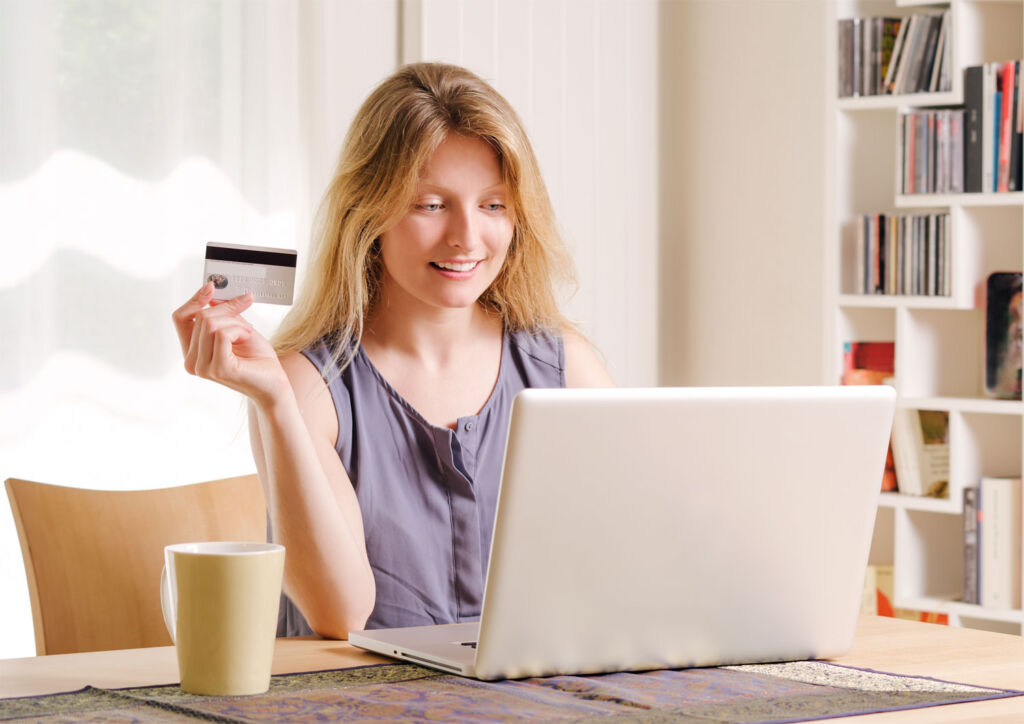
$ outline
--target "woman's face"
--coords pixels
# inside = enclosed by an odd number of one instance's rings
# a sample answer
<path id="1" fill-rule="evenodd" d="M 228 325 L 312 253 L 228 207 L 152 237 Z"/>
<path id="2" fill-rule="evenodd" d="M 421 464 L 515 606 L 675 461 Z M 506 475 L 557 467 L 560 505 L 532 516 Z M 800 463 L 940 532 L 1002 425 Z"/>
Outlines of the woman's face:
<path id="1" fill-rule="evenodd" d="M 474 304 L 499 274 L 512 238 L 513 226 L 499 160 L 493 149 L 482 139 L 449 134 L 425 165 L 411 206 L 404 217 L 379 238 L 383 270 L 384 297 L 390 302 L 411 301 L 437 308 L 463 308 Z"/>

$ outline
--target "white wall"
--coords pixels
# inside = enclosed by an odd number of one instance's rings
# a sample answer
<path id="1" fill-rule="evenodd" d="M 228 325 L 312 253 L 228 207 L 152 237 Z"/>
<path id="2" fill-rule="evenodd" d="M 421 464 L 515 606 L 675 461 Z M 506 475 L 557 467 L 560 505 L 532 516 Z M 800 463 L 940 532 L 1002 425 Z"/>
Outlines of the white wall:
<path id="1" fill-rule="evenodd" d="M 723 1 L 679 0 L 660 4 L 661 91 L 660 176 L 661 211 L 660 382 L 673 385 L 816 384 L 823 382 L 822 242 L 824 225 L 825 71 L 824 3 L 819 0 L 729 0 Z"/>

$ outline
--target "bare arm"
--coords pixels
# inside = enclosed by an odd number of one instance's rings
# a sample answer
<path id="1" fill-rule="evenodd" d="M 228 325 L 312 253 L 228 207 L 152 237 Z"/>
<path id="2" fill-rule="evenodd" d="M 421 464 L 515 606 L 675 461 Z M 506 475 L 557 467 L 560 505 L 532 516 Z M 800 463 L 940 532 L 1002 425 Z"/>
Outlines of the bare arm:
<path id="1" fill-rule="evenodd" d="M 580 334 L 570 331 L 564 331 L 563 336 L 565 351 L 565 374 L 567 387 L 614 387 L 615 383 L 602 364 L 590 343 Z"/>
<path id="2" fill-rule="evenodd" d="M 184 353 L 186 371 L 240 391 L 249 398 L 251 442 L 276 541 L 286 546 L 285 589 L 303 612 L 314 631 L 326 637 L 345 638 L 348 631 L 362 628 L 374 605 L 375 588 L 365 548 L 360 512 L 352 485 L 334 449 L 337 433 L 337 423 L 328 389 L 311 363 L 298 353 L 279 359 L 270 344 L 240 316 L 253 301 L 247 295 L 216 306 L 207 306 L 214 290 L 208 284 L 172 315 Z"/>
<path id="3" fill-rule="evenodd" d="M 374 606 L 375 588 L 365 546 L 361 515 L 353 487 L 334 447 L 339 429 L 329 390 L 312 364 L 297 352 L 280 360 L 291 384 L 292 394 L 269 406 L 250 403 L 250 435 L 254 458 L 263 485 L 275 541 L 286 546 L 285 590 L 302 611 L 313 630 L 328 638 L 346 638 L 348 631 L 362 629 Z"/>

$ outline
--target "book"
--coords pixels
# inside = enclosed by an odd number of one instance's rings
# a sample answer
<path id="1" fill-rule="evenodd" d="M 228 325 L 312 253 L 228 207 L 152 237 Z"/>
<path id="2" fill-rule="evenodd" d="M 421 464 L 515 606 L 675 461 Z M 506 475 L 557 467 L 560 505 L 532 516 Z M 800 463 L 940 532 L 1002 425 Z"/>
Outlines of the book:
<path id="1" fill-rule="evenodd" d="M 992 186 L 989 190 L 993 192 L 998 192 L 999 188 L 999 166 L 1002 110 L 1002 92 L 996 91 L 993 96 L 992 139 Z M 1000 70 L 996 72 L 996 80 L 997 88 L 1001 81 Z"/>
<path id="2" fill-rule="evenodd" d="M 1015 66 L 1014 61 L 1003 63 L 999 78 L 1000 84 L 999 103 L 1000 107 L 998 165 L 998 179 L 996 191 L 1001 192 L 1009 191 L 1009 177 L 1010 155 L 1014 117 L 1013 106 Z"/>
<path id="3" fill-rule="evenodd" d="M 979 601 L 982 606 L 1001 609 L 1021 609 L 1021 478 L 982 477 L 979 483 L 979 508 L 981 512 L 979 531 Z"/>
<path id="4" fill-rule="evenodd" d="M 887 67 L 882 90 L 883 93 L 892 94 L 896 75 L 896 70 L 900 62 L 909 23 L 905 20 L 897 20 L 898 30 L 895 39 L 889 63 Z"/>
<path id="5" fill-rule="evenodd" d="M 946 497 L 948 493 L 949 469 L 948 412 L 944 411 L 900 408 L 896 410 L 893 426 L 892 443 L 900 492 L 907 495 L 935 497 Z"/>
<path id="6" fill-rule="evenodd" d="M 893 64 L 896 40 L 902 23 L 900 18 L 890 17 L 880 18 L 881 24 L 881 33 L 879 51 L 879 67 L 876 82 L 875 94 L 882 94 L 886 93 L 886 79 Z"/>
<path id="7" fill-rule="evenodd" d="M 951 111 L 950 129 L 952 137 L 950 191 L 954 193 L 962 193 L 965 189 L 964 167 L 965 111 Z"/>
<path id="8" fill-rule="evenodd" d="M 993 398 L 1021 399 L 1022 355 L 1022 341 L 1024 310 L 1022 299 L 1022 274 L 1018 272 L 997 272 L 989 275 L 986 284 L 985 371 L 985 393 Z"/>
<path id="9" fill-rule="evenodd" d="M 853 93 L 853 78 L 852 74 L 853 52 L 852 34 L 853 30 L 853 19 L 839 19 L 838 24 L 838 87 L 839 97 L 851 97 Z"/>
<path id="10" fill-rule="evenodd" d="M 863 33 L 862 29 L 863 21 L 861 18 L 853 18 L 851 32 L 851 80 L 850 80 L 852 91 L 851 95 L 855 97 L 863 95 L 862 90 L 862 62 L 863 50 L 862 43 Z"/>
<path id="11" fill-rule="evenodd" d="M 929 90 L 933 67 L 937 54 L 939 33 L 942 25 L 942 15 L 929 15 L 927 16 L 928 27 L 926 39 L 918 72 L 914 78 L 914 89 L 910 92 L 925 92 Z"/>
<path id="12" fill-rule="evenodd" d="M 982 157 L 981 140 L 983 117 L 983 66 L 970 66 L 965 71 L 964 79 L 965 119 L 964 162 L 964 190 L 969 193 L 978 193 L 982 191 Z"/>
<path id="13" fill-rule="evenodd" d="M 900 69 L 897 84 L 897 93 L 915 93 L 918 89 L 918 79 L 921 74 L 921 68 L 924 57 L 930 25 L 930 15 L 910 15 L 910 30 L 909 45 L 906 58 Z"/>
<path id="14" fill-rule="evenodd" d="M 844 361 L 844 371 L 862 369 L 882 372 L 892 375 L 894 370 L 895 346 L 892 341 L 853 341 L 844 343 L 843 349 Z"/>
<path id="15" fill-rule="evenodd" d="M 993 116 L 995 109 L 996 81 L 994 64 L 989 63 L 982 66 L 982 88 L 983 110 L 981 116 L 983 125 L 981 130 L 982 142 L 982 191 L 987 193 L 994 190 L 994 169 L 993 165 L 994 131 Z"/>
<path id="16" fill-rule="evenodd" d="M 963 520 L 964 542 L 963 548 L 964 560 L 963 566 L 964 576 L 964 589 L 962 599 L 964 603 L 979 604 L 978 588 L 978 488 L 973 486 L 964 488 L 962 492 L 963 506 Z"/>
<path id="17" fill-rule="evenodd" d="M 1012 126 L 1009 167 L 1008 191 L 1020 191 L 1022 187 L 1022 131 L 1024 131 L 1024 113 L 1022 113 L 1020 98 L 1020 61 L 1015 61 L 1015 67 L 1013 101 Z"/>
<path id="18" fill-rule="evenodd" d="M 964 190 L 969 193 L 978 193 L 982 191 L 982 147 L 984 95 L 984 68 L 980 66 L 973 66 L 965 69 L 964 84 L 965 107 L 964 156 Z"/>
<path id="19" fill-rule="evenodd" d="M 932 64 L 932 73 L 930 79 L 928 90 L 933 93 L 945 89 L 941 82 L 942 73 L 947 57 L 946 48 L 948 44 L 947 39 L 947 31 L 949 12 L 943 12 L 940 18 L 940 26 L 935 55 Z"/>

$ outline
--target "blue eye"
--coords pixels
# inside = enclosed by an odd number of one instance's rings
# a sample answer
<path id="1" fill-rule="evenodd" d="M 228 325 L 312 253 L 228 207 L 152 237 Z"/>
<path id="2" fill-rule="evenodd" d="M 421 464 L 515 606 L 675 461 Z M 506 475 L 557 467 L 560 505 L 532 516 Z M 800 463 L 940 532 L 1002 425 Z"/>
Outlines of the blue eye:
<path id="1" fill-rule="evenodd" d="M 439 203 L 426 203 L 424 204 L 417 204 L 416 208 L 420 210 L 425 211 L 431 212 L 440 210 L 443 206 Z"/>
<path id="2" fill-rule="evenodd" d="M 485 204 L 485 208 L 489 211 L 500 211 L 505 209 L 505 205 L 498 203 Z"/>

